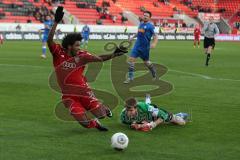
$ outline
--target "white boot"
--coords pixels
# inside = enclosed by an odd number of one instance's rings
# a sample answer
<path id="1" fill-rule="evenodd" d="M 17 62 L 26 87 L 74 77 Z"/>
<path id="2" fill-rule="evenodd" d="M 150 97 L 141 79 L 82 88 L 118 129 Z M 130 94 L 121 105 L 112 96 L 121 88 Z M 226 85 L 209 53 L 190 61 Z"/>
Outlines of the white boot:
<path id="1" fill-rule="evenodd" d="M 186 123 L 186 121 L 181 117 L 174 115 L 173 116 L 170 122 L 173 123 L 180 125 L 185 125 Z"/>

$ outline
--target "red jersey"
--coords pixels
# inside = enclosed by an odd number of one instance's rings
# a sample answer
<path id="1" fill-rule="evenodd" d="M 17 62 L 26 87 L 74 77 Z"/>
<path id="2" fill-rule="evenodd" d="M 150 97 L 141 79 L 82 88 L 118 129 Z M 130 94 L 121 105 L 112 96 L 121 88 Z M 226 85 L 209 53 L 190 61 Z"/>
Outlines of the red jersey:
<path id="1" fill-rule="evenodd" d="M 194 31 L 194 36 L 196 37 L 200 36 L 201 32 L 199 28 L 195 28 Z"/>
<path id="2" fill-rule="evenodd" d="M 76 56 L 73 57 L 67 54 L 65 50 L 61 45 L 55 43 L 49 47 L 51 54 L 52 52 L 53 59 L 53 63 L 55 70 L 56 75 L 59 86 L 62 90 L 62 94 L 66 95 L 83 96 L 88 92 L 86 91 L 90 91 L 90 89 L 88 86 L 87 81 L 84 75 L 83 75 L 86 63 L 87 62 L 91 59 L 95 57 L 86 51 L 79 50 L 76 55 Z"/>

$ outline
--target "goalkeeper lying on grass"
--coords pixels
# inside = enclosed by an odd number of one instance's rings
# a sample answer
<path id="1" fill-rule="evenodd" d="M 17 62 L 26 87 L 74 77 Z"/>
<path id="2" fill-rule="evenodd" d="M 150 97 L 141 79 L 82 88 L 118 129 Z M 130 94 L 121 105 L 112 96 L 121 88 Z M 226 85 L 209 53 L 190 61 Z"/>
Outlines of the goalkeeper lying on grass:
<path id="1" fill-rule="evenodd" d="M 180 116 L 180 114 L 174 114 L 170 113 L 163 109 L 157 107 L 156 105 L 143 102 L 139 102 L 134 98 L 130 98 L 125 101 L 125 108 L 122 110 L 121 115 L 121 119 L 122 123 L 130 125 L 131 128 L 136 130 L 143 131 L 149 131 L 151 130 L 160 124 L 165 123 L 171 123 L 179 125 L 183 125 L 187 124 L 185 119 L 187 115 L 186 113 L 181 114 L 185 116 Z"/>

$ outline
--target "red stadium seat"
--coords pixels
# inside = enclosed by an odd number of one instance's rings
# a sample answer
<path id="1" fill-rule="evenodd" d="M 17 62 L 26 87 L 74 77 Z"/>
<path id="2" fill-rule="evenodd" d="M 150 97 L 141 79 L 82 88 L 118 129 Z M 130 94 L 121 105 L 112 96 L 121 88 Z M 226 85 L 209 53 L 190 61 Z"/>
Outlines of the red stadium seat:
<path id="1" fill-rule="evenodd" d="M 198 14 L 198 10 L 193 10 L 189 7 L 195 6 L 199 6 L 209 8 L 211 8 L 213 12 L 217 11 L 222 8 L 225 8 L 225 12 L 221 13 L 222 17 L 229 19 L 229 23 L 231 24 L 235 21 L 239 21 L 238 17 L 234 16 L 237 12 L 240 7 L 240 0 L 230 0 L 232 1 L 220 0 L 217 1 L 213 0 L 192 0 L 192 4 L 186 5 L 180 2 L 185 0 L 170 0 L 170 4 L 166 6 L 163 2 L 158 2 L 158 0 L 118 0 L 114 4 L 112 0 L 107 0 L 111 6 L 108 8 L 111 15 L 118 17 L 115 24 L 110 18 L 102 20 L 103 24 L 116 25 L 122 25 L 120 13 L 127 10 L 132 12 L 138 16 L 142 16 L 142 11 L 140 11 L 140 7 L 144 7 L 147 10 L 151 11 L 154 18 L 165 19 L 163 18 L 169 19 L 176 13 L 182 12 L 192 17 L 196 17 Z M 68 12 L 78 18 L 81 23 L 96 24 L 96 20 L 100 18 L 100 14 L 93 8 L 78 8 L 76 0 L 65 0 L 65 4 L 61 4 Z M 32 16 L 22 16 L 18 14 L 15 14 L 10 10 L 6 10 L 6 8 L 0 8 L 0 13 L 4 12 L 5 16 L 0 21 L 1 22 L 13 22 L 18 21 L 25 22 L 30 19 L 34 23 L 40 23 Z M 43 0 L 36 2 L 33 0 L 27 0 L 31 3 L 36 7 L 40 7 L 43 5 L 47 7 L 50 10 L 54 7 L 50 5 Z M 23 0 L 2 0 L 1 3 L 7 4 L 24 5 Z M 97 0 L 96 6 L 102 6 L 103 0 Z M 125 25 L 132 25 L 128 20 Z M 158 3 L 159 7 L 154 6 L 154 3 Z M 169 20 L 169 23 L 176 23 L 173 21 Z M 175 8 L 179 11 L 174 11 Z M 14 15 L 19 15 L 15 17 Z"/>

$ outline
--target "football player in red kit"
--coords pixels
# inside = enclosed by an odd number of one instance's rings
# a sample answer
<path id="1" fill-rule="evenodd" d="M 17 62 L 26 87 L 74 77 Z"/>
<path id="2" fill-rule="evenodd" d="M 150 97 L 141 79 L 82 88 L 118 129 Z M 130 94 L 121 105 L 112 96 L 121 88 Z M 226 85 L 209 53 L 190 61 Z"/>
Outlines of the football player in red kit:
<path id="1" fill-rule="evenodd" d="M 197 25 L 194 30 L 194 49 L 196 46 L 196 41 L 198 44 L 198 49 L 200 46 L 200 39 L 201 33 L 199 25 Z"/>
<path id="2" fill-rule="evenodd" d="M 107 131 L 108 129 L 101 125 L 98 119 L 106 117 L 106 116 L 111 117 L 112 115 L 111 111 L 108 107 L 103 105 L 95 96 L 88 84 L 86 79 L 83 74 L 84 72 L 85 65 L 90 62 L 102 62 L 127 53 L 126 49 L 121 47 L 121 49 L 117 47 L 114 53 L 106 55 L 101 55 L 99 56 L 93 55 L 86 51 L 80 50 L 80 46 L 82 38 L 81 33 L 71 33 L 65 36 L 62 41 L 62 45 L 56 44 L 53 40 L 54 35 L 57 25 L 62 19 L 64 14 L 63 7 L 58 7 L 55 14 L 55 21 L 51 29 L 49 34 L 47 43 L 53 58 L 53 63 L 59 87 L 61 88 L 62 96 L 62 102 L 69 110 L 74 119 L 80 123 L 83 127 L 88 128 L 96 128 L 101 131 Z M 89 118 L 85 112 L 89 111 L 97 118 L 93 119 Z"/>

